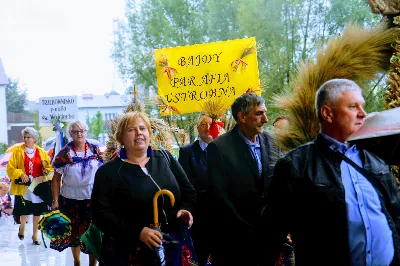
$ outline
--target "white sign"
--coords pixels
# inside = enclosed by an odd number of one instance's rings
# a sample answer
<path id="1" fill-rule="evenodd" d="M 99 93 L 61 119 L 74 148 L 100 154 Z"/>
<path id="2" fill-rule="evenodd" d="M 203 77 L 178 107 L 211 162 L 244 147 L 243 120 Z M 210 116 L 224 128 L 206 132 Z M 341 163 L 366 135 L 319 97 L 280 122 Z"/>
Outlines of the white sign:
<path id="1" fill-rule="evenodd" d="M 39 99 L 39 120 L 41 125 L 51 125 L 54 121 L 61 122 L 72 122 L 78 120 L 78 115 L 77 96 L 62 96 L 58 97 L 48 97 Z"/>

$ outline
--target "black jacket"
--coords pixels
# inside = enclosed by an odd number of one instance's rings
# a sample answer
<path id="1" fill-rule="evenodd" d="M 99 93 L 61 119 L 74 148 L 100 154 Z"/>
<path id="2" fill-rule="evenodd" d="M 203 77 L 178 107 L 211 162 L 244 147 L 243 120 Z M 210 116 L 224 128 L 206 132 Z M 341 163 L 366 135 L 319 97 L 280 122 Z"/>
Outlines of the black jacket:
<path id="1" fill-rule="evenodd" d="M 223 248 L 232 254 L 231 248 L 240 249 L 240 245 L 245 244 L 248 248 L 248 243 L 254 243 L 257 234 L 256 229 L 260 221 L 260 216 L 265 197 L 266 192 L 272 178 L 274 165 L 279 154 L 278 150 L 271 137 L 265 132 L 259 135 L 260 147 L 261 147 L 262 175 L 259 176 L 257 164 L 252 155 L 249 146 L 239 134 L 239 130 L 236 126 L 234 129 L 220 136 L 213 142 L 209 144 L 207 149 L 208 173 L 209 178 L 208 187 L 208 192 L 210 204 L 210 224 L 213 237 L 212 241 L 216 244 L 217 251 Z M 242 254 L 245 256 L 250 256 L 250 254 Z"/>
<path id="2" fill-rule="evenodd" d="M 192 184 L 198 193 L 206 192 L 207 188 L 207 152 L 202 150 L 199 143 L 199 139 L 193 142 L 193 143 L 186 145 L 180 149 L 179 154 L 179 162 L 185 171 L 187 175 L 189 180 Z"/>
<path id="3" fill-rule="evenodd" d="M 199 140 L 198 140 L 181 148 L 179 152 L 179 162 L 183 168 L 189 180 L 194 187 L 197 193 L 197 206 L 195 215 L 196 225 L 199 224 L 205 225 L 207 221 L 208 212 L 207 193 L 207 183 L 208 179 L 207 174 L 207 152 L 202 150 L 199 143 Z"/>
<path id="4" fill-rule="evenodd" d="M 100 167 L 96 174 L 91 200 L 92 219 L 94 224 L 105 234 L 103 244 L 107 244 L 109 238 L 115 239 L 117 247 L 127 247 L 134 248 L 139 242 L 139 235 L 143 227 L 148 227 L 154 223 L 152 202 L 154 194 L 158 191 L 157 187 L 148 175 L 141 170 L 140 166 L 124 162 L 118 157 L 113 160 L 108 162 Z M 169 190 L 174 194 L 176 202 L 172 208 L 168 197 L 164 195 L 165 203 L 160 195 L 158 202 L 159 210 L 159 220 L 162 226 L 164 232 L 173 231 L 177 229 L 180 222 L 176 217 L 177 211 L 183 209 L 193 212 L 195 207 L 196 199 L 196 194 L 194 189 L 188 180 L 185 173 L 179 163 L 168 153 L 170 164 L 160 151 L 154 151 L 154 156 L 151 157 L 146 166 L 150 176 L 151 176 L 161 189 L 165 189 Z M 162 210 L 164 210 L 168 221 L 168 225 L 164 214 Z"/>
<path id="5" fill-rule="evenodd" d="M 208 223 L 209 207 L 207 197 L 207 151 L 203 151 L 200 146 L 199 140 L 197 140 L 181 148 L 179 152 L 179 162 L 187 174 L 189 180 L 197 191 L 197 204 L 196 213 L 193 214 L 195 223 L 193 225 L 190 231 L 199 265 L 205 265 L 210 253 L 210 243 Z"/>
<path id="6" fill-rule="evenodd" d="M 273 265 L 285 240 L 287 233 L 291 232 L 296 258 L 296 266 L 320 265 L 345 266 L 350 265 L 347 219 L 344 185 L 341 180 L 341 157 L 329 148 L 331 143 L 320 134 L 316 140 L 298 148 L 289 153 L 276 164 L 273 180 L 269 189 L 268 205 L 263 213 L 263 232 L 261 242 L 262 248 L 268 251 L 263 265 Z M 362 150 L 360 154 L 363 164 L 363 168 L 372 173 L 383 186 L 385 191 L 380 191 L 382 195 L 387 195 L 391 202 L 385 202 L 381 197 L 381 203 L 389 211 L 385 212 L 393 233 L 395 248 L 395 262 L 399 255 L 400 203 L 398 189 L 389 167 L 385 162 L 370 152 Z"/>

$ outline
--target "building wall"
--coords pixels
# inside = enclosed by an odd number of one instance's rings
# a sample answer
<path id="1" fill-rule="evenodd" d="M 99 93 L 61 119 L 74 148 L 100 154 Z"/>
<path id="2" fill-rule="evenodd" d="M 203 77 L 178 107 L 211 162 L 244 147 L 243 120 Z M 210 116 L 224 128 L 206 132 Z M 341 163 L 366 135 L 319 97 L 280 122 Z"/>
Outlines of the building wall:
<path id="1" fill-rule="evenodd" d="M 22 122 L 24 123 L 8 123 L 8 140 L 7 142 L 9 146 L 15 144 L 15 143 L 19 143 L 23 141 L 21 131 L 25 128 L 29 126 L 30 127 L 34 127 L 34 123 L 26 122 Z"/>
<path id="2" fill-rule="evenodd" d="M 0 143 L 8 143 L 7 121 L 6 99 L 5 92 L 5 85 L 1 85 L 0 83 Z"/>
<path id="3" fill-rule="evenodd" d="M 80 107 L 78 104 L 78 119 L 85 122 L 88 115 L 91 118 L 95 116 L 98 110 L 102 113 L 105 121 L 106 121 L 106 128 L 109 124 L 107 122 L 114 118 L 117 114 L 122 114 L 126 106 L 116 106 L 108 107 L 101 106 L 103 102 L 99 100 L 98 107 Z M 8 121 L 8 138 L 6 133 L 6 138 L 4 142 L 10 144 L 21 141 L 21 135 L 20 133 L 23 128 L 27 126 L 33 126 L 33 117 L 30 121 Z M 41 127 L 40 133 L 43 141 L 44 141 L 51 137 L 55 136 L 55 133 L 53 132 L 52 127 Z M 38 110 L 39 106 L 37 102 L 33 102 L 26 108 L 30 111 Z M 98 139 L 104 143 L 108 140 L 108 134 L 104 134 Z M 4 123 L 0 122 L 0 126 L 5 125 L 7 133 L 7 122 L 6 119 Z M 0 108 L 5 107 L 5 99 L 3 104 L 0 103 Z M 125 104 L 122 99 L 117 101 L 123 105 Z M 7 111 L 4 111 L 5 116 Z M 117 97 L 123 97 L 118 95 Z M 0 111 L 0 117 L 2 114 Z M 0 137 L 0 143 L 1 141 L 1 135 Z"/>
<path id="4" fill-rule="evenodd" d="M 78 106 L 78 119 L 86 122 L 86 117 L 88 116 L 91 118 L 95 116 L 98 110 L 103 114 L 104 121 L 108 121 L 114 118 L 117 114 L 122 114 L 124 109 L 126 108 L 125 106 L 109 107 L 100 107 L 100 106 L 96 108 L 90 107 L 83 107 L 83 108 Z"/>

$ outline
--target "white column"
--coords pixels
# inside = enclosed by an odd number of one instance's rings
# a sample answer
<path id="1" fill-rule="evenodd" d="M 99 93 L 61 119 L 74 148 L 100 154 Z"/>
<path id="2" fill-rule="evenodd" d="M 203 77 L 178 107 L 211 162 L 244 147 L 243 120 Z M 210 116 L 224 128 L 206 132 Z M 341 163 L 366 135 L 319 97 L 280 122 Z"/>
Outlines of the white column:
<path id="1" fill-rule="evenodd" d="M 4 143 L 8 144 L 8 140 L 7 121 L 7 117 L 6 102 L 5 85 L 1 85 L 0 83 L 0 143 Z"/>

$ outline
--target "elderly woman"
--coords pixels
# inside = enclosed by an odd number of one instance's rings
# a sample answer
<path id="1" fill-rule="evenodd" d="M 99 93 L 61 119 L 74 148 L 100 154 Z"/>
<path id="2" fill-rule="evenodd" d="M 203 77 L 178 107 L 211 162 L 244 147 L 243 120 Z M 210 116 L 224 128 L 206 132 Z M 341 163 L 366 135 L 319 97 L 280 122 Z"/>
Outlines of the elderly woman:
<path id="1" fill-rule="evenodd" d="M 48 211 L 48 208 L 41 198 L 32 193 L 27 187 L 33 180 L 33 179 L 43 175 L 43 172 L 53 172 L 48 154 L 44 150 L 35 144 L 40 135 L 33 127 L 27 127 L 21 131 L 24 142 L 24 144 L 15 148 L 7 166 L 7 173 L 11 180 L 12 179 L 10 193 L 15 195 L 14 211 L 13 212 L 14 216 L 20 216 L 20 224 L 18 235 L 20 241 L 24 239 L 25 226 L 28 219 L 28 215 L 33 215 L 33 231 L 32 240 L 35 245 L 40 245 L 37 234 L 40 215 Z"/>
<path id="2" fill-rule="evenodd" d="M 119 121 L 115 135 L 118 142 L 123 145 L 118 157 L 100 167 L 96 174 L 95 182 L 91 199 L 93 223 L 104 233 L 102 248 L 99 261 L 100 265 L 143 265 L 147 266 L 158 265 L 151 261 L 155 253 L 153 249 L 158 247 L 162 243 L 163 235 L 149 226 L 153 223 L 153 197 L 160 189 L 167 189 L 175 195 L 176 203 L 172 208 L 168 198 L 159 197 L 159 217 L 163 231 L 173 236 L 173 233 L 181 232 L 182 226 L 191 226 L 193 222 L 192 213 L 196 199 L 195 190 L 188 180 L 184 171 L 178 162 L 167 152 L 157 150 L 153 151 L 149 145 L 152 135 L 150 122 L 146 114 L 139 112 L 128 112 Z M 189 244 L 180 247 L 181 253 L 185 252 L 186 256 L 181 258 L 180 263 L 188 265 L 194 262 L 193 246 Z"/>
<path id="3" fill-rule="evenodd" d="M 95 144 L 89 143 L 86 139 L 88 127 L 83 121 L 76 121 L 68 125 L 67 130 L 68 134 L 72 137 L 72 141 L 67 144 L 56 156 L 54 160 L 53 165 L 55 172 L 52 183 L 52 188 L 53 200 L 52 209 L 60 208 L 60 211 L 70 218 L 72 227 L 71 233 L 61 238 L 51 241 L 50 247 L 61 252 L 70 246 L 74 259 L 74 265 L 80 265 L 80 251 L 89 254 L 89 261 L 90 265 L 97 265 L 95 257 L 91 255 L 84 243 L 80 239 L 81 235 L 88 229 L 91 222 L 90 200 L 96 171 L 102 164 L 101 153 L 99 149 Z"/>

